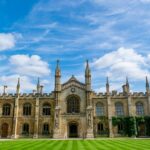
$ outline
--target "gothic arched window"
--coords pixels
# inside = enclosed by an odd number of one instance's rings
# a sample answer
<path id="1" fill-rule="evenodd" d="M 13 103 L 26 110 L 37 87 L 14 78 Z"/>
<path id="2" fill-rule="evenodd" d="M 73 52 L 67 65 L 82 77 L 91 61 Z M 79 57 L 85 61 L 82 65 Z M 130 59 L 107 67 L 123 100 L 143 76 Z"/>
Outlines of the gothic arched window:
<path id="1" fill-rule="evenodd" d="M 25 103 L 23 106 L 23 115 L 27 116 L 30 115 L 31 115 L 31 104 L 29 103 Z"/>
<path id="2" fill-rule="evenodd" d="M 46 103 L 44 104 L 43 105 L 43 115 L 47 115 L 45 116 L 50 115 L 51 115 L 51 105 L 47 103 Z"/>
<path id="3" fill-rule="evenodd" d="M 80 103 L 78 98 L 74 96 L 72 96 L 68 98 L 67 101 L 67 113 L 79 113 L 80 111 Z"/>
<path id="4" fill-rule="evenodd" d="M 144 115 L 144 108 L 143 103 L 139 102 L 137 103 L 136 104 L 136 114 L 139 115 Z"/>
<path id="5" fill-rule="evenodd" d="M 42 134 L 44 135 L 48 135 L 49 133 L 49 125 L 50 124 L 46 123 L 44 124 L 43 125 L 43 129 Z"/>
<path id="6" fill-rule="evenodd" d="M 115 109 L 117 117 L 118 116 L 123 116 L 124 114 L 123 108 L 123 104 L 119 102 L 118 101 L 115 105 Z"/>
<path id="7" fill-rule="evenodd" d="M 3 113 L 2 114 L 6 116 L 9 116 L 11 112 L 11 105 L 9 104 L 4 104 L 3 107 Z"/>
<path id="8" fill-rule="evenodd" d="M 22 134 L 27 135 L 29 134 L 29 124 L 25 123 L 24 125 L 23 123 L 22 130 Z"/>
<path id="9" fill-rule="evenodd" d="M 104 105 L 102 103 L 98 102 L 96 105 L 96 116 L 104 116 Z"/>

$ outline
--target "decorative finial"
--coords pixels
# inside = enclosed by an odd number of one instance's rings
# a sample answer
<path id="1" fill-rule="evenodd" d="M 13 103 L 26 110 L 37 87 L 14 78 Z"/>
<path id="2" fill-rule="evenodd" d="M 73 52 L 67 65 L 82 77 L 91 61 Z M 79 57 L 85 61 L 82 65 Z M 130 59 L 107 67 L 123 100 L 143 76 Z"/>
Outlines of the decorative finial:
<path id="1" fill-rule="evenodd" d="M 85 74 L 86 76 L 90 76 L 91 74 L 90 67 L 89 66 L 89 62 L 90 61 L 86 60 L 86 67 Z"/>
<path id="2" fill-rule="evenodd" d="M 33 95 L 35 95 L 36 91 L 37 90 L 33 90 Z"/>
<path id="3" fill-rule="evenodd" d="M 149 83 L 147 75 L 146 78 L 146 91 L 148 95 L 150 92 L 149 87 Z"/>
<path id="4" fill-rule="evenodd" d="M 40 80 L 38 76 L 38 80 L 37 85 L 40 85 Z"/>
<path id="5" fill-rule="evenodd" d="M 129 87 L 129 84 L 128 77 L 126 77 L 126 86 Z"/>
<path id="6" fill-rule="evenodd" d="M 106 82 L 106 92 L 108 96 L 109 94 L 109 80 L 107 75 Z"/>
<path id="7" fill-rule="evenodd" d="M 59 58 L 57 61 L 55 73 L 56 76 L 61 76 L 60 65 L 60 63 Z"/>
<path id="8" fill-rule="evenodd" d="M 41 92 L 40 91 L 40 80 L 38 76 L 37 87 L 37 93 Z"/>
<path id="9" fill-rule="evenodd" d="M 17 85 L 19 88 L 20 84 L 20 78 L 18 78 L 18 82 Z"/>
<path id="10" fill-rule="evenodd" d="M 109 80 L 108 75 L 106 79 L 106 84 L 109 85 Z"/>
<path id="11" fill-rule="evenodd" d="M 16 88 L 16 93 L 19 94 L 20 90 L 20 78 L 18 78 L 17 89 Z"/>
<path id="12" fill-rule="evenodd" d="M 5 85 L 4 85 L 3 94 L 6 94 L 6 88 L 9 86 Z"/>
<path id="13" fill-rule="evenodd" d="M 89 68 L 89 62 L 87 58 L 86 63 L 86 67 Z"/>
<path id="14" fill-rule="evenodd" d="M 59 69 L 60 60 L 58 58 L 57 61 L 57 69 Z"/>
<path id="15" fill-rule="evenodd" d="M 43 94 L 43 87 L 45 86 L 41 85 L 40 88 L 40 94 Z"/>
<path id="16" fill-rule="evenodd" d="M 130 91 L 129 83 L 128 78 L 129 77 L 126 77 L 126 81 L 125 88 L 126 93 L 129 93 Z"/>
<path id="17" fill-rule="evenodd" d="M 60 60 L 58 58 L 57 60 L 57 64 L 59 64 Z"/>
<path id="18" fill-rule="evenodd" d="M 149 83 L 147 75 L 146 78 L 146 87 L 149 87 Z"/>

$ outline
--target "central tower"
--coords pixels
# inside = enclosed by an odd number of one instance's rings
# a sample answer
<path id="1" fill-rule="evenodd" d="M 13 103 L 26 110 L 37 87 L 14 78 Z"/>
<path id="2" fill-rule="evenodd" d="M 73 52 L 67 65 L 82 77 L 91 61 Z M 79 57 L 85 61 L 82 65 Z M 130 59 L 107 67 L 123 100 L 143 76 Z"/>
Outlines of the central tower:
<path id="1" fill-rule="evenodd" d="M 85 75 L 85 83 L 83 83 L 79 81 L 73 76 L 66 82 L 62 84 L 61 83 L 61 71 L 59 63 L 57 60 L 57 64 L 55 72 L 55 91 L 54 89 L 55 97 L 55 105 L 54 126 L 54 132 L 53 137 L 56 138 L 77 137 L 82 137 L 93 138 L 93 112 L 92 101 L 91 92 L 92 94 L 91 87 L 91 71 L 89 66 L 88 61 L 86 62 Z"/>

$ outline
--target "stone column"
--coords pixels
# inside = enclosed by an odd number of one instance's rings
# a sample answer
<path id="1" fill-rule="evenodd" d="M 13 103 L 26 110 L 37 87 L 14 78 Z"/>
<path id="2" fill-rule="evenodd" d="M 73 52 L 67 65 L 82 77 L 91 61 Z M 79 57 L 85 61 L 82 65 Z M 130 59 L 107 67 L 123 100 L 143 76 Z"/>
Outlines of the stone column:
<path id="1" fill-rule="evenodd" d="M 60 114 L 61 110 L 60 103 L 60 99 L 61 91 L 55 91 L 55 105 L 54 120 L 54 127 L 53 138 L 57 138 L 55 139 L 59 138 L 63 138 L 61 134 L 60 123 Z"/>
<path id="2" fill-rule="evenodd" d="M 0 120 L 1 122 L 2 112 L 2 105 L 0 105 Z M 3 124 L 0 124 L 0 128 L 1 126 Z M 0 133 L 0 137 L 1 139 L 1 135 Z"/>
<path id="3" fill-rule="evenodd" d="M 0 119 L 2 116 L 2 105 L 0 105 Z"/>
<path id="4" fill-rule="evenodd" d="M 147 105 L 148 103 L 147 107 L 148 111 L 147 110 L 149 116 L 150 114 L 150 96 L 149 94 L 147 99 L 148 101 Z"/>
<path id="5" fill-rule="evenodd" d="M 150 89 L 149 82 L 147 76 L 146 77 L 146 89 L 147 103 L 147 107 L 148 111 L 147 109 L 147 115 L 150 115 Z"/>
<path id="6" fill-rule="evenodd" d="M 128 110 L 128 116 L 132 116 L 133 115 L 132 110 L 132 105 L 131 98 L 131 94 L 128 94 L 127 100 Z"/>
<path id="7" fill-rule="evenodd" d="M 35 116 L 34 129 L 34 134 L 33 138 L 38 138 L 39 134 L 38 136 L 39 128 L 39 114 L 40 116 L 39 109 L 39 97 L 36 97 L 36 103 L 35 112 Z"/>
<path id="8" fill-rule="evenodd" d="M 14 113 L 13 124 L 13 132 L 12 130 L 13 134 L 12 132 L 12 138 L 14 138 L 15 139 L 19 137 L 18 132 L 18 121 L 19 107 L 19 94 L 15 99 Z"/>
<path id="9" fill-rule="evenodd" d="M 108 109 L 107 107 L 108 118 L 109 132 L 109 137 L 114 137 L 112 126 L 112 113 L 111 109 L 112 111 L 111 98 L 109 94 L 107 97 L 107 103 Z"/>
<path id="10" fill-rule="evenodd" d="M 58 106 L 55 107 L 54 121 L 54 131 L 53 138 L 57 138 L 55 139 L 60 138 L 61 138 L 60 131 L 60 107 Z"/>
<path id="11" fill-rule="evenodd" d="M 87 125 L 87 131 L 86 138 L 94 138 L 93 129 L 93 110 L 92 106 L 88 106 L 86 111 Z"/>
<path id="12" fill-rule="evenodd" d="M 136 121 L 136 117 L 135 119 L 136 114 L 133 113 L 132 108 L 132 97 L 130 93 L 128 93 L 127 101 L 128 103 L 128 115 L 129 117 L 134 116 L 134 124 L 135 134 L 135 138 L 137 136 L 137 132 Z"/>

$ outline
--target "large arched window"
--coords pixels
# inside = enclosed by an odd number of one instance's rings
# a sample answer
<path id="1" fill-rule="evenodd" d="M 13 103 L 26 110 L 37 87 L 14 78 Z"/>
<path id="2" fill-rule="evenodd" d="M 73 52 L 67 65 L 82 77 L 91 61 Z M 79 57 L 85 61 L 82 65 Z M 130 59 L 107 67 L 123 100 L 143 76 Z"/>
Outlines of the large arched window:
<path id="1" fill-rule="evenodd" d="M 49 125 L 50 124 L 46 123 L 44 124 L 43 125 L 43 129 L 42 134 L 44 135 L 48 135 L 49 133 Z"/>
<path id="2" fill-rule="evenodd" d="M 9 104 L 4 104 L 3 107 L 3 113 L 2 114 L 6 116 L 9 116 L 11 112 L 11 105 Z"/>
<path id="3" fill-rule="evenodd" d="M 67 100 L 67 112 L 70 113 L 79 113 L 80 111 L 80 101 L 79 103 L 80 100 L 75 96 L 70 96 Z"/>
<path id="4" fill-rule="evenodd" d="M 44 104 L 43 105 L 43 115 L 47 115 L 45 116 L 50 115 L 51 115 L 51 105 L 47 103 L 46 103 Z"/>
<path id="5" fill-rule="evenodd" d="M 27 116 L 30 115 L 31 115 L 31 104 L 29 103 L 25 103 L 23 106 L 23 115 Z"/>
<path id="6" fill-rule="evenodd" d="M 104 105 L 102 103 L 98 102 L 96 105 L 96 116 L 104 116 Z"/>
<path id="7" fill-rule="evenodd" d="M 117 117 L 118 116 L 123 116 L 124 114 L 123 108 L 123 104 L 119 102 L 118 101 L 115 105 L 115 109 Z"/>
<path id="8" fill-rule="evenodd" d="M 136 114 L 139 115 L 144 115 L 144 108 L 143 103 L 139 102 L 137 103 L 136 104 Z"/>
<path id="9" fill-rule="evenodd" d="M 23 123 L 22 130 L 22 134 L 27 135 L 29 135 L 29 124 L 25 123 L 24 125 Z"/>

